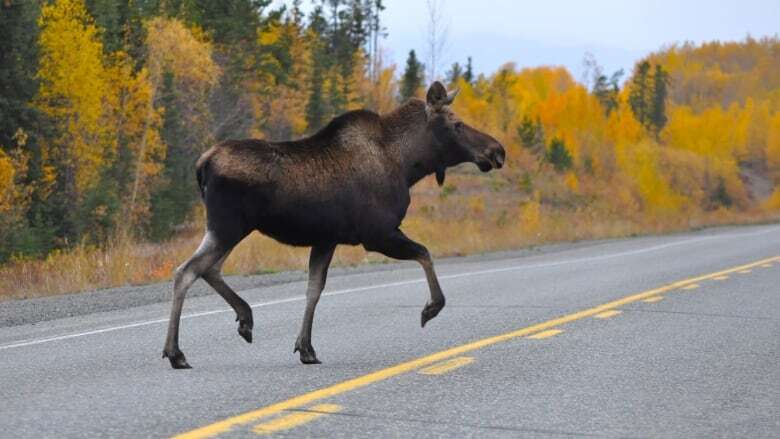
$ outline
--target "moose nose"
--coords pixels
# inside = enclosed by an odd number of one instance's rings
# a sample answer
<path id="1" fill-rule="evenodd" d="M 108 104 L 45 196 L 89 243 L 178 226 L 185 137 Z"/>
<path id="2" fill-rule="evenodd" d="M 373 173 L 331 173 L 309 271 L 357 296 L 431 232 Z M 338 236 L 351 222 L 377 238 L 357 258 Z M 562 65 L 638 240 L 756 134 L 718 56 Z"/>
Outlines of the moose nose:
<path id="1" fill-rule="evenodd" d="M 505 151 L 502 145 L 497 142 L 492 148 L 491 155 L 497 169 L 502 168 L 505 161 Z"/>

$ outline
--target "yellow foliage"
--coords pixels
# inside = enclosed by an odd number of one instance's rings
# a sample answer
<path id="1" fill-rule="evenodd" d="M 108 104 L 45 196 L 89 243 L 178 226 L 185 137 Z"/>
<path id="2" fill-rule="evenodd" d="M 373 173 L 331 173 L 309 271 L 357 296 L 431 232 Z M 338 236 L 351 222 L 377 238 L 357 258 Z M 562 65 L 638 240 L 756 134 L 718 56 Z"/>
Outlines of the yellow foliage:
<path id="1" fill-rule="evenodd" d="M 767 96 L 780 88 L 780 75 L 775 74 L 780 68 L 780 59 L 776 55 L 780 49 L 780 39 L 776 37 L 757 40 L 750 37 L 738 42 L 716 42 L 705 43 L 699 46 L 689 43 L 674 45 L 650 56 L 649 60 L 653 63 L 661 63 L 669 73 L 672 86 L 670 96 L 674 104 L 691 106 L 697 112 L 702 111 L 714 104 L 726 108 L 735 103 L 742 105 L 749 97 Z"/>
<path id="2" fill-rule="evenodd" d="M 263 51 L 260 56 L 260 63 L 263 67 L 254 79 L 248 81 L 255 118 L 258 122 L 254 132 L 257 136 L 278 139 L 302 136 L 307 131 L 306 108 L 309 91 L 305 84 L 309 84 L 311 55 L 304 31 L 299 22 L 288 20 L 283 22 L 278 19 L 270 20 L 268 27 L 258 31 L 258 42 Z M 274 53 L 287 50 L 290 66 L 284 66 Z M 277 81 L 272 72 L 286 71 L 286 81 Z M 272 131 L 263 133 L 263 127 L 271 127 Z"/>
<path id="3" fill-rule="evenodd" d="M 276 44 L 281 38 L 283 31 L 282 26 L 280 22 L 276 20 L 271 20 L 269 25 L 265 27 L 258 30 L 258 41 L 261 45 L 268 46 Z"/>
<path id="4" fill-rule="evenodd" d="M 766 142 L 766 159 L 767 165 L 776 182 L 780 182 L 780 112 L 777 112 L 772 118 L 769 124 Z"/>
<path id="5" fill-rule="evenodd" d="M 123 51 L 112 56 L 112 64 L 107 70 L 110 87 L 110 92 L 106 101 L 107 123 L 114 128 L 114 140 L 117 144 L 117 149 L 125 150 L 124 159 L 130 161 L 127 165 L 132 165 L 132 186 L 124 189 L 126 197 L 124 205 L 127 223 L 134 225 L 149 217 L 149 197 L 154 186 L 152 179 L 161 173 L 167 149 L 159 134 L 162 126 L 162 110 L 154 107 L 154 89 L 146 69 L 141 69 L 138 73 L 133 72 L 132 60 Z"/>
<path id="6" fill-rule="evenodd" d="M 141 156 L 154 155 L 160 151 L 154 146 L 160 144 L 153 129 L 159 116 L 155 114 L 155 108 L 159 105 L 164 83 L 165 75 L 172 75 L 172 96 L 176 101 L 178 124 L 187 127 L 193 140 L 191 148 L 196 151 L 201 150 L 213 142 L 210 124 L 211 118 L 207 101 L 210 91 L 219 81 L 221 70 L 212 57 L 212 45 L 204 39 L 201 31 L 196 28 L 190 29 L 177 19 L 157 17 L 146 23 L 146 47 L 147 51 L 146 64 L 146 73 L 140 73 L 138 81 L 143 82 L 148 81 L 151 85 L 151 97 L 144 115 L 147 126 L 139 149 Z M 136 173 L 135 182 L 140 181 L 139 174 Z"/>
<path id="7" fill-rule="evenodd" d="M 147 32 L 147 61 L 146 66 L 149 72 L 150 78 L 156 89 L 160 88 L 164 73 L 172 73 L 178 83 L 188 88 L 203 92 L 216 84 L 222 71 L 212 59 L 212 49 L 211 44 L 200 39 L 180 21 L 176 19 L 157 17 L 149 21 L 146 26 Z"/>
<path id="8" fill-rule="evenodd" d="M 395 72 L 395 66 L 393 65 L 380 70 L 376 83 L 371 86 L 368 95 L 374 109 L 380 113 L 386 113 L 392 111 L 397 104 L 396 97 L 398 93 L 397 84 L 394 80 Z"/>
<path id="9" fill-rule="evenodd" d="M 27 166 L 28 158 L 18 147 L 7 154 L 0 146 L 0 242 L 7 242 L 17 230 L 16 226 L 22 222 L 26 211 L 30 202 L 31 188 L 23 183 L 27 173 Z"/>
<path id="10" fill-rule="evenodd" d="M 683 197 L 673 191 L 659 168 L 659 162 L 658 145 L 653 142 L 647 140 L 630 147 L 616 145 L 616 157 L 618 165 L 631 180 L 639 195 L 644 208 L 653 213 L 669 215 L 678 212 L 684 201 Z"/>
<path id="11" fill-rule="evenodd" d="M 15 166 L 10 156 L 0 149 L 0 215 L 4 215 L 13 208 L 16 201 L 17 187 L 16 189 L 15 179 L 16 175 Z"/>
<path id="12" fill-rule="evenodd" d="M 50 159 L 60 164 L 59 171 L 72 175 L 73 189 L 79 195 L 96 184 L 100 169 L 104 166 L 107 158 L 113 154 L 111 142 L 106 140 L 109 128 L 102 123 L 103 104 L 108 88 L 105 68 L 102 59 L 103 49 L 98 30 L 87 12 L 82 0 L 58 0 L 42 7 L 39 19 L 40 68 L 38 74 L 41 84 L 36 102 L 37 108 L 58 122 L 60 135 L 49 142 L 47 154 Z"/>
<path id="13" fill-rule="evenodd" d="M 735 106 L 726 111 L 718 107 L 712 107 L 699 114 L 694 113 L 692 108 L 685 106 L 678 106 L 671 109 L 669 116 L 669 122 L 663 133 L 663 138 L 666 143 L 677 148 L 689 150 L 699 154 L 723 158 L 744 156 L 746 152 L 747 134 L 747 125 L 741 115 L 741 109 Z"/>

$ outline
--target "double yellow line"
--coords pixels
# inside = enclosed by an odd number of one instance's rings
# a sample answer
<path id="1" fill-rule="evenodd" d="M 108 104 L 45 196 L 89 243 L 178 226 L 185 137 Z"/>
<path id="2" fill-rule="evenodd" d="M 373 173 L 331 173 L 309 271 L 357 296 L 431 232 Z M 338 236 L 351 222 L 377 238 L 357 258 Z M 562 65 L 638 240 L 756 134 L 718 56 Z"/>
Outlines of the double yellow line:
<path id="1" fill-rule="evenodd" d="M 236 416 L 175 436 L 180 439 L 191 439 L 211 437 L 229 431 L 234 427 L 250 424 L 263 418 L 278 414 L 284 411 L 294 409 L 357 389 L 434 364 L 441 361 L 489 346 L 537 333 L 571 322 L 589 317 L 661 294 L 706 280 L 753 268 L 762 265 L 780 261 L 780 255 L 770 258 L 716 272 L 682 280 L 660 287 L 635 294 L 591 308 L 563 316 L 514 331 L 475 341 L 438 352 L 335 384 L 328 387 L 307 393 L 255 410 Z"/>

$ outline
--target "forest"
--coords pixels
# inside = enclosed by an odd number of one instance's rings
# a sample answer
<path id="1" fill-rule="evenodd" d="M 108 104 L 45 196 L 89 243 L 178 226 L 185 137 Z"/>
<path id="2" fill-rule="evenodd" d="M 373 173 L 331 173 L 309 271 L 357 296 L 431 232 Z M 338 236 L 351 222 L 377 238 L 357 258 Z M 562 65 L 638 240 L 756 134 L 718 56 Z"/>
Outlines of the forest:
<path id="1" fill-rule="evenodd" d="M 383 114 L 410 97 L 422 97 L 427 84 L 436 79 L 461 90 L 453 110 L 467 122 L 497 137 L 507 148 L 507 168 L 484 176 L 471 165 L 461 165 L 440 189 L 430 177 L 416 186 L 404 230 L 428 245 L 437 256 L 509 249 L 550 242 L 667 232 L 723 224 L 777 221 L 780 213 L 780 38 L 746 38 L 739 42 L 675 43 L 639 59 L 631 72 L 605 72 L 591 55 L 585 55 L 586 76 L 578 81 L 562 66 L 518 68 L 510 62 L 490 74 L 475 74 L 469 53 L 439 77 L 428 78 L 420 55 L 411 50 L 400 65 L 389 64 L 382 50 L 384 0 L 315 0 L 305 14 L 300 0 L 278 7 L 269 0 L 0 0 L 0 300 L 165 280 L 196 246 L 204 223 L 193 168 L 200 153 L 221 139 L 254 137 L 278 140 L 306 137 L 343 112 L 363 107 Z M 305 252 L 280 245 L 255 234 L 238 248 L 226 265 L 227 273 L 248 274 L 304 267 Z M 335 263 L 350 264 L 383 260 L 354 247 L 338 251 Z"/>

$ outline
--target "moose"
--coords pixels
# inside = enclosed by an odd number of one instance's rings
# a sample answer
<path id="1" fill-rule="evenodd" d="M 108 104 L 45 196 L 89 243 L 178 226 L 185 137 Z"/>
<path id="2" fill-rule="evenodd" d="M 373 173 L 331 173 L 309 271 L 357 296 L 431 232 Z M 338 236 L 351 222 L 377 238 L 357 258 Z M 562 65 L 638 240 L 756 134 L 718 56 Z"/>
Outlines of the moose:
<path id="1" fill-rule="evenodd" d="M 471 161 L 483 172 L 501 168 L 505 160 L 505 149 L 496 139 L 460 121 L 450 107 L 458 91 L 448 92 L 440 82 L 434 82 L 427 91 L 426 100 L 412 98 L 391 112 L 381 115 L 365 110 L 351 111 L 336 117 L 313 136 L 295 141 L 273 142 L 253 139 L 224 141 L 205 151 L 196 163 L 196 177 L 207 212 L 206 233 L 195 253 L 175 271 L 171 314 L 163 355 L 175 370 L 190 368 L 178 344 L 180 316 L 187 289 L 199 278 L 203 278 L 236 312 L 239 336 L 252 343 L 253 315 L 251 307 L 226 284 L 221 275 L 221 267 L 233 248 L 246 236 L 256 230 L 284 244 L 311 248 L 304 318 L 294 349 L 303 364 L 320 364 L 311 342 L 312 325 L 316 306 L 325 285 L 328 268 L 337 245 L 361 245 L 368 251 L 374 251 L 398 260 L 415 260 L 423 267 L 431 296 L 422 310 L 421 326 L 438 315 L 446 303 L 429 252 L 424 246 L 408 238 L 399 228 L 410 204 L 410 188 L 425 176 L 434 174 L 439 185 L 443 185 L 446 168 Z"/>

